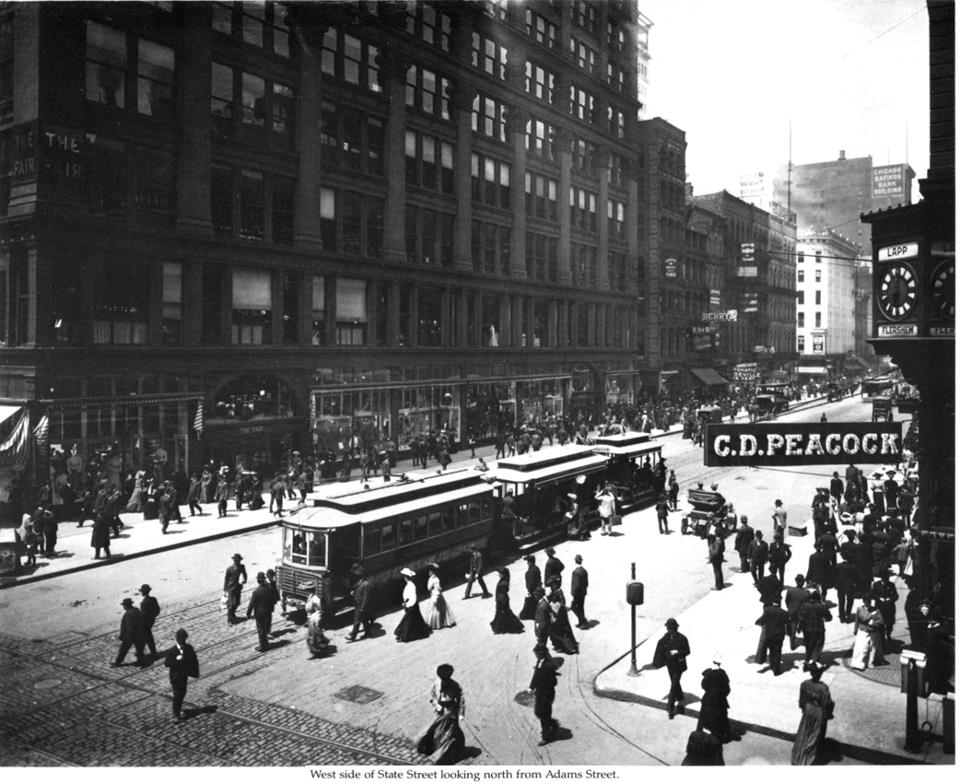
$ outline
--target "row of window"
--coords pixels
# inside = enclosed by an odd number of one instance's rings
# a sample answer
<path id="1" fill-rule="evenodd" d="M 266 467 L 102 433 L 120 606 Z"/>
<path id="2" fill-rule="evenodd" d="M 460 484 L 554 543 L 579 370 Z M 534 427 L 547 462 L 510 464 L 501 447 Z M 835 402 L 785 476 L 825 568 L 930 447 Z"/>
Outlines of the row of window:
<path id="1" fill-rule="evenodd" d="M 806 328 L 806 323 L 805 312 L 801 311 L 797 311 L 797 328 L 801 329 Z M 813 328 L 822 328 L 822 314 L 819 310 L 814 313 L 814 323 Z"/>
<path id="2" fill-rule="evenodd" d="M 264 49 L 282 57 L 290 57 L 289 38 L 289 29 L 287 23 L 287 9 L 282 3 L 244 2 L 215 2 L 212 6 L 211 24 L 213 29 L 236 40 Z"/>
<path id="3" fill-rule="evenodd" d="M 485 497 L 467 504 L 435 510 L 409 518 L 403 519 L 377 526 L 365 526 L 364 531 L 364 556 L 368 557 L 419 541 L 453 531 L 457 529 L 485 522 L 491 518 L 492 510 L 492 499 Z"/>
<path id="4" fill-rule="evenodd" d="M 431 135 L 410 130 L 406 130 L 405 137 L 406 184 L 450 195 L 454 195 L 454 147 L 452 143 L 442 141 Z"/>
<path id="5" fill-rule="evenodd" d="M 211 63 L 211 112 L 218 129 L 222 132 L 232 128 L 238 121 L 241 126 L 267 129 L 278 135 L 288 143 L 292 143 L 294 127 L 295 97 L 294 89 L 288 85 L 218 63 Z"/>
<path id="6" fill-rule="evenodd" d="M 453 266 L 455 242 L 455 215 L 417 206 L 407 205 L 405 209 L 405 243 L 407 262 L 418 264 L 437 265 L 448 268 Z"/>
<path id="7" fill-rule="evenodd" d="M 797 270 L 797 283 L 805 283 L 805 269 L 798 267 Z M 822 282 L 822 269 L 815 269 L 814 274 L 815 282 L 818 283 Z M 802 252 L 798 254 L 798 261 L 802 261 L 803 254 Z M 819 262 L 819 258 L 816 260 Z"/>
<path id="8" fill-rule="evenodd" d="M 801 289 L 797 293 L 797 304 L 801 306 L 805 304 L 805 290 Z M 815 305 L 821 305 L 822 292 L 818 289 L 819 290 L 815 290 Z"/>

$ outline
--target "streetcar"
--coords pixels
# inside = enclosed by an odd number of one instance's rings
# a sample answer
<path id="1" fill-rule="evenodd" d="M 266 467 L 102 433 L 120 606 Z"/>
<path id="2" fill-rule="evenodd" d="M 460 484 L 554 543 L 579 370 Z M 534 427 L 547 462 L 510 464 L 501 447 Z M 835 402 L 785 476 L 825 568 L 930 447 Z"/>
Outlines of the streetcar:
<path id="1" fill-rule="evenodd" d="M 486 549 L 497 509 L 496 492 L 483 472 L 470 468 L 414 477 L 400 476 L 387 483 L 333 497 L 310 497 L 311 505 L 282 520 L 282 558 L 277 571 L 283 611 L 300 608 L 315 589 L 321 599 L 325 615 L 336 612 L 350 601 L 354 567 L 361 565 L 370 584 L 375 604 L 399 598 L 402 579 L 398 570 L 405 567 L 418 572 L 432 562 L 441 565 L 463 557 L 471 548 Z"/>
<path id="2" fill-rule="evenodd" d="M 605 455 L 596 453 L 590 445 L 569 444 L 549 447 L 499 460 L 490 477 L 500 485 L 504 508 L 503 521 L 508 525 L 512 545 L 523 554 L 546 543 L 566 537 L 575 529 L 588 529 L 596 524 L 597 516 L 593 501 L 597 489 L 602 483 L 608 462 Z"/>
<path id="3" fill-rule="evenodd" d="M 662 458 L 662 447 L 659 442 L 651 440 L 647 433 L 627 432 L 597 437 L 593 444 L 594 452 L 605 456 L 607 460 L 605 480 L 614 484 L 620 513 L 650 505 L 656 502 L 658 494 L 663 489 L 653 470 Z"/>

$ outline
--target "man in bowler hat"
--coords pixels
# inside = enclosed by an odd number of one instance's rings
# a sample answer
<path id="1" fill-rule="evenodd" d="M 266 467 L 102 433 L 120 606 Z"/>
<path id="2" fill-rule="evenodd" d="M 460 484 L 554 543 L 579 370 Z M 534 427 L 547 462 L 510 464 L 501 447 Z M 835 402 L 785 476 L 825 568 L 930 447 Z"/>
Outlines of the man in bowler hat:
<path id="1" fill-rule="evenodd" d="M 247 617 L 254 617 L 256 624 L 259 640 L 258 652 L 265 652 L 269 647 L 269 637 L 276 598 L 274 589 L 267 581 L 266 576 L 263 572 L 259 572 L 256 577 L 258 585 L 253 592 L 247 610 Z"/>
<path id="2" fill-rule="evenodd" d="M 116 659 L 111 665 L 117 667 L 122 664 L 131 646 L 134 646 L 137 664 L 142 666 L 145 662 L 143 654 L 144 646 L 144 629 L 141 611 L 134 606 L 132 598 L 124 598 L 122 602 L 124 613 L 122 617 L 119 638 L 121 644 Z"/>
<path id="3" fill-rule="evenodd" d="M 677 712 L 684 713 L 683 692 L 680 681 L 682 674 L 687 668 L 686 658 L 690 653 L 689 643 L 686 637 L 678 631 L 678 622 L 673 618 L 669 618 L 665 624 L 667 630 L 663 637 L 657 643 L 654 655 L 653 664 L 656 669 L 666 666 L 670 680 L 670 690 L 668 696 L 668 717 L 672 720 Z"/>
<path id="4" fill-rule="evenodd" d="M 150 651 L 151 657 L 156 659 L 158 655 L 154 638 L 152 632 L 153 625 L 160 612 L 160 607 L 156 598 L 150 595 L 151 587 L 147 584 L 143 584 L 140 589 L 141 595 L 143 596 L 140 606 L 140 611 L 142 615 L 145 645 Z"/>
<path id="5" fill-rule="evenodd" d="M 529 689 L 534 695 L 534 714 L 539 719 L 541 728 L 541 739 L 538 746 L 544 746 L 554 739 L 559 725 L 558 721 L 553 718 L 553 711 L 558 674 L 556 665 L 552 657 L 547 653 L 546 645 L 538 643 L 534 650 L 536 657 L 536 661 Z"/>
<path id="6" fill-rule="evenodd" d="M 232 563 L 226 570 L 223 589 L 227 599 L 227 621 L 229 625 L 239 622 L 235 612 L 240 604 L 242 589 L 247 580 L 247 575 L 245 567 L 242 563 L 243 557 L 239 554 L 233 554 Z"/>
<path id="7" fill-rule="evenodd" d="M 173 692 L 173 716 L 178 720 L 184 717 L 182 707 L 187 691 L 188 677 L 197 678 L 199 675 L 199 666 L 197 657 L 193 647 L 185 641 L 189 636 L 185 629 L 181 628 L 175 634 L 176 643 L 165 652 L 164 665 L 169 669 L 169 677 Z"/>

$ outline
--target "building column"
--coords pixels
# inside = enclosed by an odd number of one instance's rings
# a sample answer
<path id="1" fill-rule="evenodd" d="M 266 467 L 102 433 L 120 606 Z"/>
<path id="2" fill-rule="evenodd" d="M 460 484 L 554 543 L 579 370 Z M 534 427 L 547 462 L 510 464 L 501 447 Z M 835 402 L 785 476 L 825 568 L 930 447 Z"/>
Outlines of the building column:
<path id="1" fill-rule="evenodd" d="M 387 339 L 387 347 L 395 348 L 399 346 L 400 325 L 399 288 L 398 284 L 389 284 L 387 288 L 387 326 L 388 330 Z"/>
<path id="2" fill-rule="evenodd" d="M 457 136 L 455 159 L 456 163 L 456 186 L 457 208 L 455 223 L 454 269 L 466 271 L 473 269 L 472 248 L 472 229 L 471 220 L 472 210 L 471 177 L 472 132 L 471 117 L 473 102 L 478 90 L 460 81 L 455 85 L 452 103 L 454 108 Z"/>
<path id="3" fill-rule="evenodd" d="M 523 335 L 524 331 L 524 297 L 517 295 L 509 296 L 511 308 L 511 324 L 512 338 L 510 343 L 511 347 L 524 347 Z M 528 326 L 526 337 L 526 347 L 529 347 L 531 343 L 531 337 Z"/>
<path id="4" fill-rule="evenodd" d="M 603 290 L 610 290 L 609 263 L 609 221 L 607 217 L 609 198 L 609 174 L 611 154 L 608 149 L 604 148 L 599 151 L 599 159 L 598 163 L 600 183 L 598 197 L 598 227 L 599 231 L 598 246 L 598 260 L 597 271 L 599 288 Z"/>
<path id="5" fill-rule="evenodd" d="M 327 27 L 311 27 L 308 32 L 298 25 L 293 27 L 299 44 L 300 64 L 299 97 L 297 109 L 297 150 L 299 159 L 294 221 L 294 244 L 300 250 L 319 252 L 323 247 L 319 231 L 320 201 L 320 188 L 322 181 L 320 112 L 323 80 L 319 54 Z"/>
<path id="6" fill-rule="evenodd" d="M 186 3 L 179 9 L 183 16 L 183 45 L 178 51 L 179 88 L 181 116 L 190 118 L 190 122 L 180 123 L 181 134 L 177 158 L 177 231 L 197 236 L 212 236 L 211 211 L 211 143 L 212 117 L 210 107 L 211 42 L 212 34 L 210 5 L 205 3 Z"/>
<path id="7" fill-rule="evenodd" d="M 547 307 L 547 333 L 545 347 L 554 348 L 559 347 L 558 326 L 558 302 L 554 299 L 549 299 Z"/>
<path id="8" fill-rule="evenodd" d="M 183 261 L 183 344 L 188 346 L 201 344 L 202 340 L 202 264 L 197 261 Z M 89 308 L 84 311 L 89 313 Z"/>
<path id="9" fill-rule="evenodd" d="M 571 231 L 570 200 L 572 155 L 571 151 L 572 135 L 569 130 L 561 128 L 557 134 L 558 155 L 560 166 L 560 176 L 558 188 L 558 206 L 560 226 L 558 248 L 558 283 L 566 285 L 570 285 L 572 281 L 571 264 Z"/>
<path id="10" fill-rule="evenodd" d="M 297 329 L 297 342 L 302 347 L 308 347 L 312 345 L 313 318 L 313 274 L 306 273 L 300 275 L 297 293 L 298 322 Z"/>
<path id="11" fill-rule="evenodd" d="M 405 184 L 405 101 L 406 73 L 411 64 L 410 60 L 394 52 L 382 51 L 379 56 L 380 73 L 384 76 L 385 88 L 389 109 L 385 130 L 385 167 L 388 190 L 385 204 L 383 261 L 401 264 L 406 264 L 405 229 L 406 189 Z"/>

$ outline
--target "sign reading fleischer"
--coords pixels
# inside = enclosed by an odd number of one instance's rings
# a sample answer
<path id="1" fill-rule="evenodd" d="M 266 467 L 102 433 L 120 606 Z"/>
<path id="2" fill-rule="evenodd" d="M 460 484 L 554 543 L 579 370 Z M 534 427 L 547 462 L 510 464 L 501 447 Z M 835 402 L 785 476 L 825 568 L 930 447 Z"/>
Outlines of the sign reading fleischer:
<path id="1" fill-rule="evenodd" d="M 774 466 L 873 463 L 892 464 L 902 461 L 902 428 L 900 423 L 892 422 L 862 423 L 805 423 L 766 422 L 751 424 L 707 424 L 704 442 L 704 465 L 709 466 Z"/>

